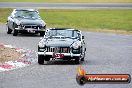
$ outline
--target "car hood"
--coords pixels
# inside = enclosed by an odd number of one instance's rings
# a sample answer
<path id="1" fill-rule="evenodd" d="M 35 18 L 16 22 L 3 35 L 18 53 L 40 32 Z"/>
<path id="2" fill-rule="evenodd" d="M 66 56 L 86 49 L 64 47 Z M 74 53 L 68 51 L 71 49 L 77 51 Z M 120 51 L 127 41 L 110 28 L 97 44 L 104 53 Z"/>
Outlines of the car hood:
<path id="1" fill-rule="evenodd" d="M 25 24 L 29 24 L 27 25 L 31 24 L 34 24 L 39 25 L 43 23 L 44 22 L 40 19 L 28 19 L 22 18 L 19 18 L 15 19 L 15 22 L 18 23 L 19 21 L 19 23 L 24 25 Z"/>
<path id="2" fill-rule="evenodd" d="M 56 46 L 60 47 L 63 46 L 63 47 L 67 46 L 71 46 L 76 40 L 77 42 L 77 39 L 47 39 L 46 42 L 46 46 L 54 47 L 58 47 Z"/>

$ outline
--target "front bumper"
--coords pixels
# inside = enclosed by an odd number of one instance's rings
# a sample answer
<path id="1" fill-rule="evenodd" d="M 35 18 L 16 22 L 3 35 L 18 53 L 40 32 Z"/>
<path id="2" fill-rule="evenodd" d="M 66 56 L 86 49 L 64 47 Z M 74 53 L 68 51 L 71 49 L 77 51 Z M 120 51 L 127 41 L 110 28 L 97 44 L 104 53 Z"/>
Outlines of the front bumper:
<path id="1" fill-rule="evenodd" d="M 38 32 L 45 31 L 45 29 L 38 29 L 28 28 L 22 29 L 24 28 L 14 28 L 19 31 L 22 31 L 31 32 L 35 31 L 33 32 L 37 31 Z"/>
<path id="2" fill-rule="evenodd" d="M 81 55 L 82 54 L 78 54 L 68 53 L 61 53 L 62 54 L 65 56 L 72 57 L 80 57 Z M 38 52 L 38 55 L 42 55 L 47 56 L 45 55 L 53 56 L 54 53 L 52 52 Z M 55 54 L 61 54 L 59 53 L 57 53 Z"/>
<path id="3" fill-rule="evenodd" d="M 15 30 L 21 31 L 34 32 L 32 31 L 36 32 L 34 31 L 40 32 L 45 31 L 46 27 L 46 24 L 45 26 L 37 25 L 16 25 L 14 26 Z"/>

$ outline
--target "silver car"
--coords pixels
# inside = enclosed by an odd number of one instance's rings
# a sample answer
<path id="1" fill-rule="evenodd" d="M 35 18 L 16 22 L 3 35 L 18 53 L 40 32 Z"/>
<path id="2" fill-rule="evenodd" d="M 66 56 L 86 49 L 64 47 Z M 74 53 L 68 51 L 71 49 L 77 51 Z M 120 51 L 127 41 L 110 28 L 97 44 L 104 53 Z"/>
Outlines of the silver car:
<path id="1" fill-rule="evenodd" d="M 45 32 L 46 27 L 46 23 L 43 21 L 39 15 L 39 12 L 37 10 L 31 9 L 14 9 L 10 16 L 8 17 L 7 24 L 7 34 L 11 34 L 13 31 L 13 36 L 17 36 L 19 32 L 20 33 L 28 33 L 26 32 L 37 34 L 39 33 L 41 37 L 42 36 L 43 36 Z"/>

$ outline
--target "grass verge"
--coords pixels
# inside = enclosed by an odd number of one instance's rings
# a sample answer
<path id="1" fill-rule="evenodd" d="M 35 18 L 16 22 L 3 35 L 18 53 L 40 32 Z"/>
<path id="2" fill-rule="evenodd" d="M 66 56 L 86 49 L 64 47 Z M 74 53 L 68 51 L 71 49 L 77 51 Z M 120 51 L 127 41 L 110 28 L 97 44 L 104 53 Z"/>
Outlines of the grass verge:
<path id="1" fill-rule="evenodd" d="M 88 31 L 105 32 L 112 32 L 116 33 L 116 32 L 128 34 L 132 34 L 132 10 L 50 10 L 40 9 L 39 11 L 42 18 L 43 19 L 44 19 L 47 24 L 48 27 L 67 27 L 76 28 L 80 29 L 84 31 Z M 0 23 L 5 23 L 8 15 L 11 13 L 12 9 L 0 9 L 1 14 L 0 15 Z"/>
<path id="2" fill-rule="evenodd" d="M 107 3 L 112 2 L 110 3 L 118 2 L 123 3 L 123 2 L 127 3 L 132 2 L 132 0 L 0 0 L 0 2 L 52 2 L 50 3 L 54 2 L 65 3 L 65 2 L 70 3 L 75 3 L 73 2 L 80 3 L 78 2 L 87 3 L 97 3 L 102 2 Z"/>

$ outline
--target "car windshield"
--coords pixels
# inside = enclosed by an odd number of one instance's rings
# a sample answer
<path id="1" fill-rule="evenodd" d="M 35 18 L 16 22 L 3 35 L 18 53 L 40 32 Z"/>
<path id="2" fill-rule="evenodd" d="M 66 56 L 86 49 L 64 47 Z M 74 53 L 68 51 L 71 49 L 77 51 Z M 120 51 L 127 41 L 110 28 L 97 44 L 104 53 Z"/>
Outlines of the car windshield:
<path id="1" fill-rule="evenodd" d="M 27 18 L 30 19 L 28 18 L 37 19 L 40 17 L 36 11 L 32 11 L 24 10 L 19 10 L 15 12 L 14 17 L 25 18 Z"/>
<path id="2" fill-rule="evenodd" d="M 46 37 L 51 38 L 79 38 L 79 31 L 75 30 L 60 30 L 54 29 L 56 30 L 50 30 L 46 33 Z"/>

